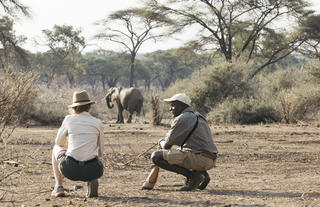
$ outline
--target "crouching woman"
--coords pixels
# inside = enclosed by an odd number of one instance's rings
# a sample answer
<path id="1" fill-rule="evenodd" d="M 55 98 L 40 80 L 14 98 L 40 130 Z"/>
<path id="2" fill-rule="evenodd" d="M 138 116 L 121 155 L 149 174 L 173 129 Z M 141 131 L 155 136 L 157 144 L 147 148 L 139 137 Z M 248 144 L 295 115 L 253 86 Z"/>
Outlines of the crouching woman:
<path id="1" fill-rule="evenodd" d="M 55 180 L 55 186 L 51 195 L 55 197 L 61 197 L 65 195 L 63 185 L 63 178 L 65 177 L 74 181 L 83 181 L 87 182 L 87 197 L 98 197 L 98 180 L 103 174 L 103 165 L 98 158 L 102 156 L 103 144 L 103 137 L 102 122 L 98 119 L 90 115 L 89 111 L 94 101 L 90 101 L 88 94 L 85 90 L 80 92 L 74 92 L 73 97 L 73 104 L 69 106 L 71 110 L 71 115 L 67 115 L 64 119 L 61 126 L 58 131 L 55 141 L 55 145 L 53 149 L 52 158 L 52 163 Z"/>

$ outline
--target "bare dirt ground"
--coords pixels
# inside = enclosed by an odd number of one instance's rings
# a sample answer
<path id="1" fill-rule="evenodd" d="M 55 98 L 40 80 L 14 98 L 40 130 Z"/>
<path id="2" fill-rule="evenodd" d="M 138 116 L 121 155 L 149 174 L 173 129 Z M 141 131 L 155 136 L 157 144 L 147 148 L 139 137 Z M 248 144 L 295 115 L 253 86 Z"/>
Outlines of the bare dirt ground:
<path id="1" fill-rule="evenodd" d="M 157 142 L 167 132 L 168 126 L 154 127 L 150 124 L 121 124 L 105 123 L 104 129 L 105 135 L 105 152 L 102 160 L 105 166 L 105 172 L 100 181 L 99 198 L 85 198 L 86 183 L 66 180 L 64 186 L 68 191 L 66 197 L 53 199 L 50 195 L 54 185 L 54 181 L 51 168 L 51 152 L 58 127 L 40 127 L 18 128 L 14 133 L 8 145 L 0 144 L 0 206 L 49 206 L 54 207 L 65 206 L 205 206 L 261 207 L 266 206 L 320 206 L 320 189 L 320 128 L 316 126 L 268 125 L 242 126 L 212 126 L 212 130 L 219 152 L 217 167 L 208 172 L 212 180 L 204 191 L 186 192 L 175 191 L 185 182 L 182 176 L 161 170 L 155 189 L 151 191 L 139 190 L 150 169 L 150 156 L 151 150 L 136 160 L 136 157 Z M 81 189 L 74 191 L 73 185 L 82 185 Z M 314 191 L 313 193 L 303 194 Z"/>

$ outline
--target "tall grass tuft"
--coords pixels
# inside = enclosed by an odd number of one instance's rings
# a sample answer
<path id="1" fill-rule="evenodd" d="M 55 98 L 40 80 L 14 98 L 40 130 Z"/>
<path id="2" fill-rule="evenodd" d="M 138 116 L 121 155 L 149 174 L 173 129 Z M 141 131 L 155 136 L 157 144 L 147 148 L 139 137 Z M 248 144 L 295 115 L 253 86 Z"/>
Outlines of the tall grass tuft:
<path id="1" fill-rule="evenodd" d="M 162 124 L 161 123 L 162 118 L 163 114 L 161 114 L 159 99 L 159 96 L 156 96 L 152 95 L 150 100 L 152 112 L 152 124 L 155 126 Z"/>

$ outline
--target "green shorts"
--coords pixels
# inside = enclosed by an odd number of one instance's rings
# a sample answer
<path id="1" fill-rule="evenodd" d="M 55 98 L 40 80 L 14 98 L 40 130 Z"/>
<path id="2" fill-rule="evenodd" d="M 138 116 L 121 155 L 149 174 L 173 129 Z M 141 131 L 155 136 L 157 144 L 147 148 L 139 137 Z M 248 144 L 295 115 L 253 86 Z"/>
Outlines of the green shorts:
<path id="1" fill-rule="evenodd" d="M 204 156 L 203 155 L 194 153 L 190 151 L 182 151 L 178 149 L 176 150 L 162 150 L 164 159 L 168 161 L 168 163 L 172 165 L 176 165 L 189 169 L 200 171 L 204 171 L 209 170 L 215 167 L 216 159 L 216 158 L 212 159 Z"/>
<path id="2" fill-rule="evenodd" d="M 61 150 L 58 155 L 57 159 L 59 170 L 62 174 L 65 177 L 71 180 L 76 181 L 90 181 L 96 179 L 97 179 L 103 175 L 104 168 L 103 165 L 99 159 L 97 158 L 83 162 L 78 161 L 71 157 L 66 155 L 66 150 Z"/>

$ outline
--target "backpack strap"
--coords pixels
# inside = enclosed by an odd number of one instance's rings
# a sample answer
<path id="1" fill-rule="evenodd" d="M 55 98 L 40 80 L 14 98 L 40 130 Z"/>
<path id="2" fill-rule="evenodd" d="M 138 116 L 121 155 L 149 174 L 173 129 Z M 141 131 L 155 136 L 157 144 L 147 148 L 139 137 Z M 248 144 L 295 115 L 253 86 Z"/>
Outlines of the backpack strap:
<path id="1" fill-rule="evenodd" d="M 183 146 L 185 143 L 189 138 L 197 127 L 198 125 L 199 118 L 197 114 L 193 113 L 195 114 L 197 118 L 196 122 L 194 126 L 185 139 L 181 145 L 181 151 L 183 148 Z"/>

